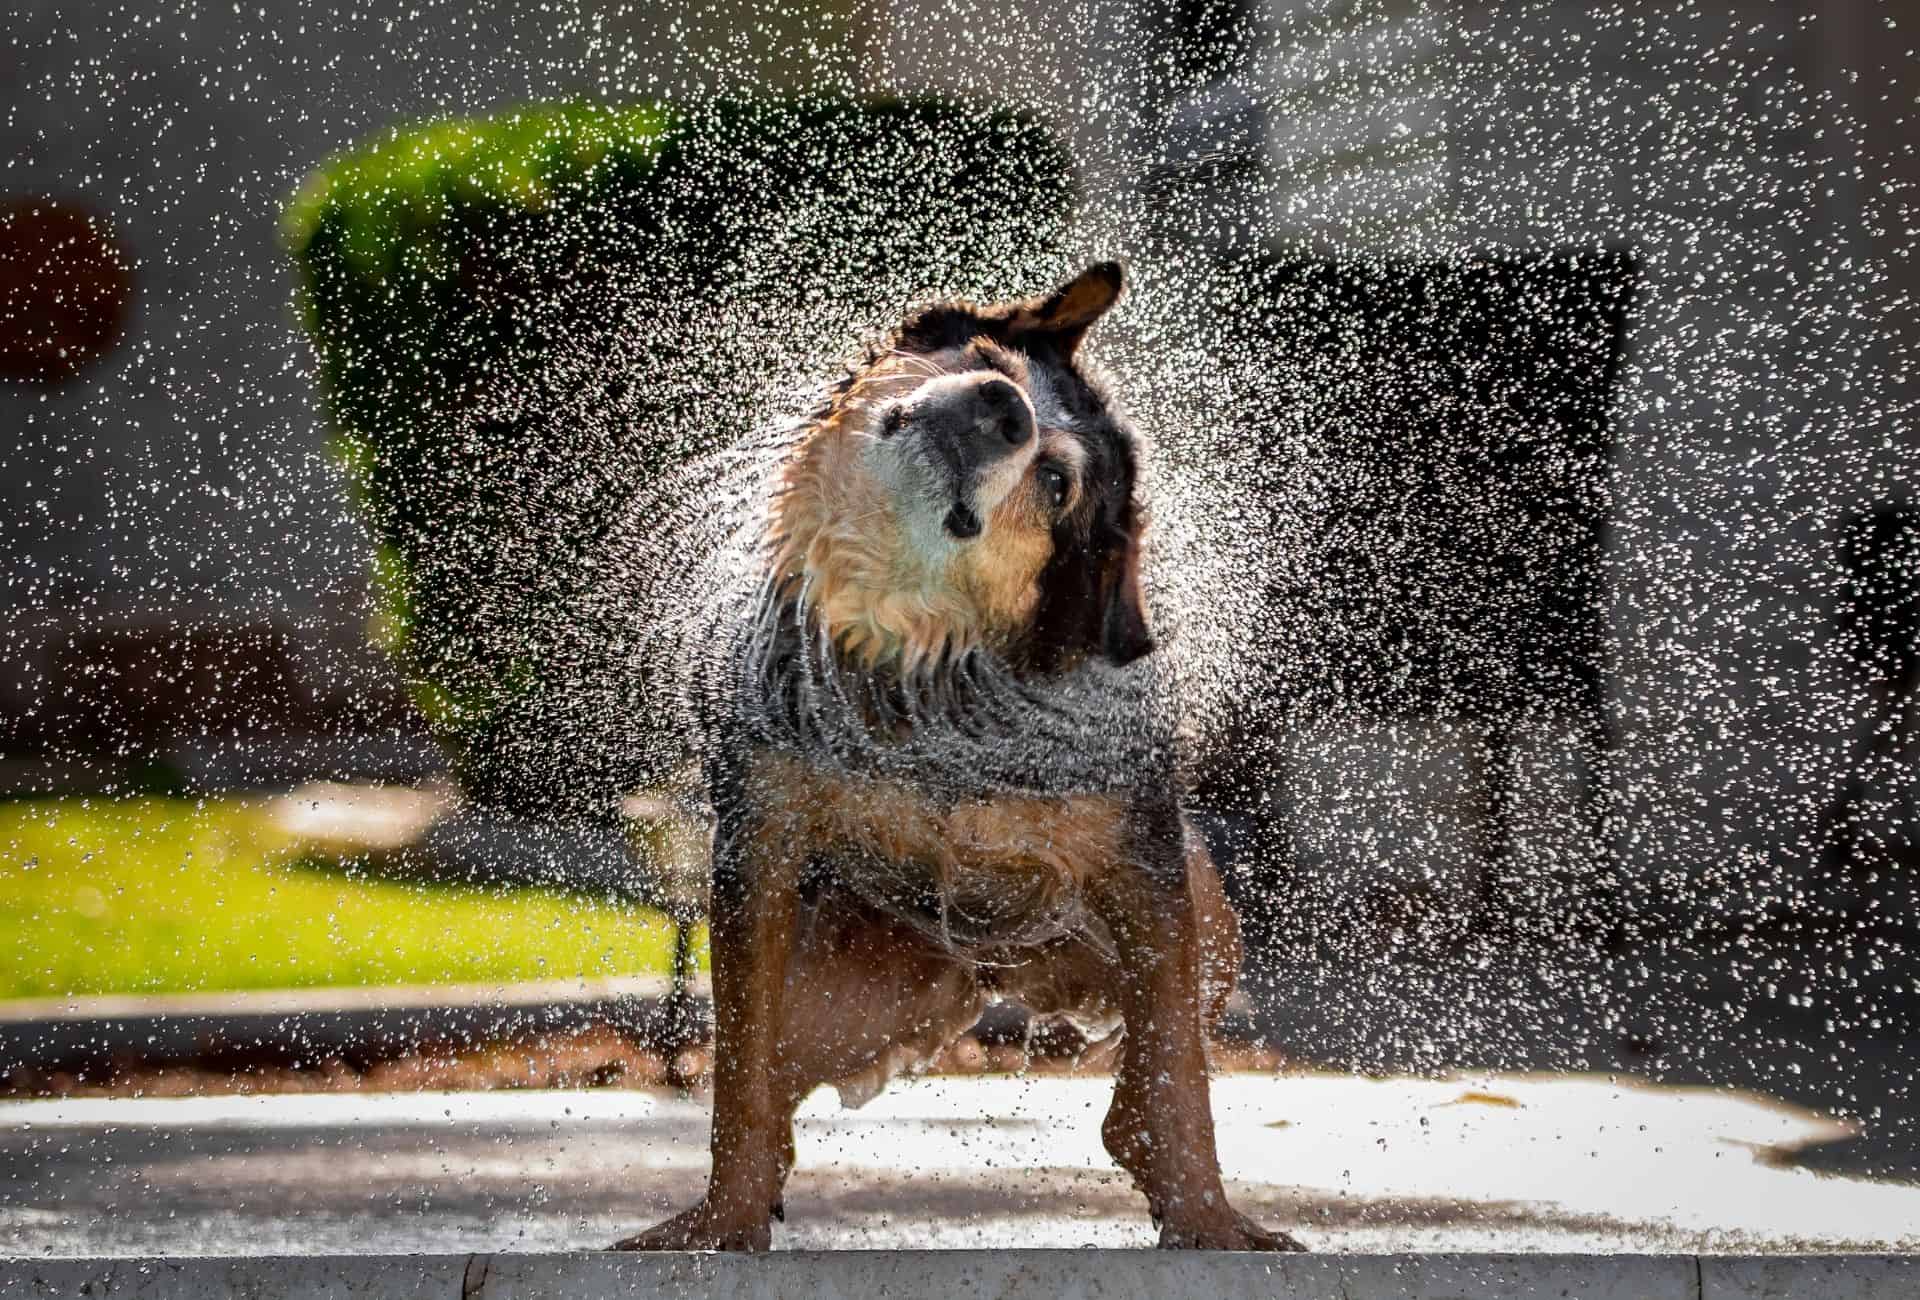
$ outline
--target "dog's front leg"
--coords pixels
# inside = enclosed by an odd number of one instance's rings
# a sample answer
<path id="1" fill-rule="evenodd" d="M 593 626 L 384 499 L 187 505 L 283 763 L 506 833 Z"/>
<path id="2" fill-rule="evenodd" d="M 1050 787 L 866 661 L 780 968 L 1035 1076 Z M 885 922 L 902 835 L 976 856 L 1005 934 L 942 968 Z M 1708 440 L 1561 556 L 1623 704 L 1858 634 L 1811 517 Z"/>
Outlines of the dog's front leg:
<path id="1" fill-rule="evenodd" d="M 1206 1060 L 1202 978 L 1205 909 L 1196 893 L 1184 852 L 1167 843 L 1149 848 L 1147 865 L 1119 867 L 1095 888 L 1092 903 L 1115 937 L 1120 964 L 1121 1008 L 1126 1030 L 1114 1098 L 1102 1130 L 1107 1149 L 1146 1195 L 1164 1247 L 1297 1251 L 1305 1248 L 1286 1234 L 1270 1232 L 1240 1215 L 1228 1202 L 1222 1182 L 1213 1128 Z"/>
<path id="2" fill-rule="evenodd" d="M 615 1245 L 618 1250 L 767 1250 L 771 1244 L 771 1217 L 781 1194 L 787 1116 L 773 1095 L 772 1070 L 782 1018 L 782 996 L 795 924 L 798 859 L 794 835 L 758 822 L 716 836 L 710 930 L 716 1036 L 710 1182 L 706 1196 L 690 1210 Z"/>

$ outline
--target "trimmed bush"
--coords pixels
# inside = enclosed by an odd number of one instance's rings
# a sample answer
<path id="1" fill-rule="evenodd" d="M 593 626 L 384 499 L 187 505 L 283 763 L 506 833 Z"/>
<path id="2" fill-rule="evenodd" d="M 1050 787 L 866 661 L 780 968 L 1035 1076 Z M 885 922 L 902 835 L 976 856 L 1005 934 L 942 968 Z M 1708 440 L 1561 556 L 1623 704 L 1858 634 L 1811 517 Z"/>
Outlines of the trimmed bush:
<path id="1" fill-rule="evenodd" d="M 404 661 L 422 707 L 450 743 L 464 784 L 479 802 L 536 815 L 606 813 L 642 775 L 630 737 L 614 743 L 604 711 L 644 710 L 644 699 L 605 680 L 621 666 L 599 659 L 575 616 L 619 507 L 662 470 L 736 438 L 771 409 L 770 394 L 897 315 L 908 299 L 934 294 L 996 295 L 1027 291 L 1065 266 L 1072 201 L 1070 159 L 1045 127 L 1020 112 L 932 100 L 869 102 L 814 98 L 713 101 L 687 106 L 534 105 L 492 118 L 393 129 L 327 164 L 302 187 L 284 218 L 341 457 L 379 545 L 377 638 Z"/>

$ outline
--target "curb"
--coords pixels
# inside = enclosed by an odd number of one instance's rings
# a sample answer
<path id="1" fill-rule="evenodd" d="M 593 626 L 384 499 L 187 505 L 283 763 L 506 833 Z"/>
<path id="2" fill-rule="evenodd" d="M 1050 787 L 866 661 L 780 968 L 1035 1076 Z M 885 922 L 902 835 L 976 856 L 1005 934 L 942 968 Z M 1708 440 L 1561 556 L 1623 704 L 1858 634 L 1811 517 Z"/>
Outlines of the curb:
<path id="1" fill-rule="evenodd" d="M 266 1052 L 289 1058 L 316 1059 L 352 1052 L 402 1053 L 429 1044 L 469 1045 L 610 1024 L 663 1040 L 686 1031 L 671 1002 L 671 982 L 662 976 L 596 981 L 556 981 L 522 984 L 320 989 L 145 997 L 115 997 L 0 1003 L 0 1074 L 23 1067 L 61 1068 L 128 1055 L 173 1060 L 226 1052 Z M 705 979 L 695 982 L 686 1010 L 697 1025 L 711 1014 Z"/>
<path id="2" fill-rule="evenodd" d="M 233 1297 L 305 1299 L 350 1294 L 428 1300 L 637 1300 L 698 1294 L 772 1300 L 799 1294 L 900 1296 L 963 1295 L 981 1300 L 1045 1295 L 1080 1300 L 1154 1300 L 1173 1295 L 1282 1300 L 1435 1300 L 1470 1295 L 1490 1300 L 1572 1295 L 1600 1300 L 1749 1300 L 1790 1295 L 1837 1300 L 1904 1300 L 1920 1288 L 1920 1255 L 1763 1256 L 1625 1255 L 1265 1255 L 1215 1252 L 958 1250 L 885 1252 L 778 1252 L 762 1255 L 572 1253 L 543 1255 L 205 1257 L 40 1260 L 0 1258 L 0 1297 L 115 1296 L 139 1300 Z"/>
<path id="3" fill-rule="evenodd" d="M 705 975 L 693 981 L 684 1007 L 672 1005 L 671 981 L 654 975 L 586 982 L 556 981 L 491 985 L 428 985 L 0 1001 L 0 1075 L 22 1068 L 71 1069 L 130 1056 L 165 1062 L 228 1053 L 262 1053 L 285 1059 L 309 1061 L 352 1054 L 400 1055 L 432 1043 L 465 1047 L 610 1024 L 658 1045 L 676 1046 L 711 1024 L 711 991 Z M 1030 1016 L 1014 1003 L 991 1004 L 971 1032 L 986 1041 L 1015 1041 L 1025 1035 Z M 1237 998 L 1214 1031 L 1223 1040 L 1255 1041 L 1259 1030 L 1244 1003 Z"/>

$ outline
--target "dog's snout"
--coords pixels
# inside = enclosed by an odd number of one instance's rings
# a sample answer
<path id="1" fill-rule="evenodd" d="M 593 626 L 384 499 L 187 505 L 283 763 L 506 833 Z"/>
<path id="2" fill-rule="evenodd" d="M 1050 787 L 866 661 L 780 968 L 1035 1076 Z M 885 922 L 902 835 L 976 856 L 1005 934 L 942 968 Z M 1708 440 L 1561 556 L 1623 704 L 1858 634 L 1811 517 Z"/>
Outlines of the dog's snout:
<path id="1" fill-rule="evenodd" d="M 1037 418 L 1026 392 L 1000 372 L 975 371 L 936 377 L 884 410 L 873 427 L 879 441 L 897 441 L 916 468 L 912 476 L 916 492 L 925 494 L 941 508 L 940 527 L 949 539 L 966 543 L 982 537 L 995 507 L 1009 489 L 1038 440 Z"/>

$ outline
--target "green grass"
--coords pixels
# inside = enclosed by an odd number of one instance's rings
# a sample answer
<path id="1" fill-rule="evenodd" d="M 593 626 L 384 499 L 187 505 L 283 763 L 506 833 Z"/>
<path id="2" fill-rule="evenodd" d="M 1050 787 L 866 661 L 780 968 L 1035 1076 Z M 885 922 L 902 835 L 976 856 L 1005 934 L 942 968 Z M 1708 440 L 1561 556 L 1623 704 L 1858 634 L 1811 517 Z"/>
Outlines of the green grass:
<path id="1" fill-rule="evenodd" d="M 259 809 L 238 800 L 75 800 L 0 804 L 0 998 L 612 976 L 667 971 L 672 931 L 663 916 L 643 909 L 534 890 L 503 891 L 398 882 L 300 864 L 295 843 Z"/>

